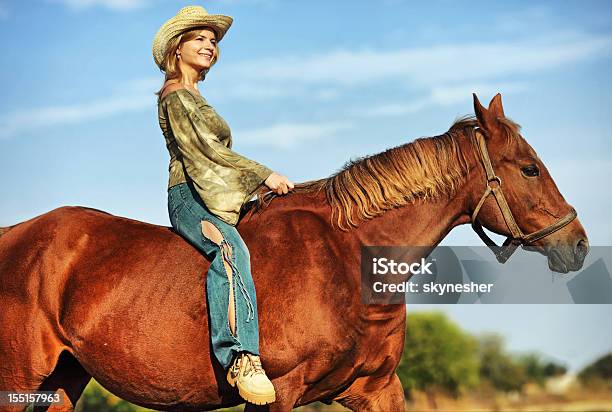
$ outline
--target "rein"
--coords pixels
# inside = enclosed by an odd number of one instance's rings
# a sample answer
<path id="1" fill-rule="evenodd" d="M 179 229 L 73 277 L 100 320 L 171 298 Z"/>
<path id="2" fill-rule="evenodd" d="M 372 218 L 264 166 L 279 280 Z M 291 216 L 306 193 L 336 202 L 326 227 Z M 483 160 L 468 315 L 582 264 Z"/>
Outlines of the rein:
<path id="1" fill-rule="evenodd" d="M 531 244 L 559 230 L 567 225 L 574 220 L 577 216 L 575 209 L 571 208 L 567 215 L 553 223 L 553 224 L 542 229 L 528 234 L 524 234 L 517 224 L 504 195 L 502 189 L 502 182 L 500 177 L 495 174 L 488 152 L 484 135 L 479 128 L 474 131 L 476 145 L 486 174 L 486 188 L 471 217 L 471 222 L 473 230 L 478 234 L 481 239 L 492 251 L 500 263 L 505 263 L 519 246 Z M 483 204 L 490 194 L 493 195 L 501 212 L 505 222 L 511 234 L 504 242 L 500 247 L 485 233 L 482 226 L 477 220 L 478 214 Z"/>

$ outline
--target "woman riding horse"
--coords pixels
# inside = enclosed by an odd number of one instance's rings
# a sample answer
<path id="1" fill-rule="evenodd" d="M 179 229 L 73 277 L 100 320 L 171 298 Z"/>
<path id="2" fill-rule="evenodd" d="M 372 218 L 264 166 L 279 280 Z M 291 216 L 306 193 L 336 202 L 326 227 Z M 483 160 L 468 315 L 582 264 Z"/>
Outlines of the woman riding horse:
<path id="1" fill-rule="evenodd" d="M 204 8 L 195 5 L 183 8 L 160 28 L 153 41 L 153 53 L 156 64 L 165 74 L 165 82 L 158 94 L 158 109 L 159 121 L 170 155 L 168 194 L 168 210 L 171 224 L 176 231 L 212 260 L 206 279 L 208 306 L 210 310 L 210 331 L 213 352 L 226 371 L 228 383 L 238 386 L 239 394 L 248 402 L 260 405 L 275 402 L 275 391 L 262 366 L 259 356 L 259 338 L 256 293 L 250 270 L 250 254 L 236 227 L 242 207 L 263 183 L 278 194 L 285 194 L 295 186 L 285 177 L 254 161 L 246 158 L 231 150 L 232 138 L 228 125 L 207 102 L 198 90 L 198 84 L 219 57 L 218 44 L 232 23 L 232 17 L 208 14 Z"/>

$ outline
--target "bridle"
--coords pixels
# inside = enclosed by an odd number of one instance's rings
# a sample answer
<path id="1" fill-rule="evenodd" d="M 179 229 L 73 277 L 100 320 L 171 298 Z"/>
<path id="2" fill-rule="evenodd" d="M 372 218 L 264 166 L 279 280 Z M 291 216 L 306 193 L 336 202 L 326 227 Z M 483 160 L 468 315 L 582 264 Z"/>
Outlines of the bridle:
<path id="1" fill-rule="evenodd" d="M 484 133 L 481 129 L 474 129 L 475 142 L 486 174 L 486 188 L 471 217 L 471 221 L 472 227 L 482 240 L 493 252 L 500 263 L 505 263 L 514 252 L 521 245 L 529 245 L 559 230 L 567 225 L 574 220 L 578 215 L 573 207 L 563 218 L 558 220 L 553 224 L 542 229 L 528 234 L 524 234 L 517 224 L 506 200 L 502 190 L 502 185 L 501 178 L 496 175 L 493 169 L 487 148 Z M 481 225 L 477 220 L 478 214 L 487 197 L 491 194 L 493 194 L 501 212 L 505 222 L 511 234 L 504 242 L 502 246 L 498 246 L 484 231 Z"/>

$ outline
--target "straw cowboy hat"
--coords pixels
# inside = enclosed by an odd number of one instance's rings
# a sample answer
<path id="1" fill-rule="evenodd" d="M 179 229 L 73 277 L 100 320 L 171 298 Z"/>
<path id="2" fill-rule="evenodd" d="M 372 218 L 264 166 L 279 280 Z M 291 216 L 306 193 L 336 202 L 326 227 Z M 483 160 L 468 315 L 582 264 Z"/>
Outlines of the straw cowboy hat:
<path id="1" fill-rule="evenodd" d="M 233 22 L 232 16 L 209 14 L 202 6 L 188 6 L 180 9 L 178 13 L 163 24 L 155 36 L 153 42 L 153 55 L 156 63 L 160 69 L 164 70 L 162 65 L 167 46 L 170 40 L 188 30 L 198 27 L 211 27 L 216 33 L 218 42 L 221 40 Z"/>

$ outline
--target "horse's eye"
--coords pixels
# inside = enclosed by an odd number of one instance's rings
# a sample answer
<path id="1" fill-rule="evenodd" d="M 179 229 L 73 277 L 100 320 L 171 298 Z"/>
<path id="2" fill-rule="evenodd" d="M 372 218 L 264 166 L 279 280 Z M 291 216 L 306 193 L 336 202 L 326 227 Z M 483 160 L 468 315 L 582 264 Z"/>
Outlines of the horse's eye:
<path id="1" fill-rule="evenodd" d="M 535 177 L 539 176 L 539 170 L 537 166 L 535 165 L 529 165 L 531 166 L 523 167 L 521 170 L 523 175 L 527 177 Z"/>

